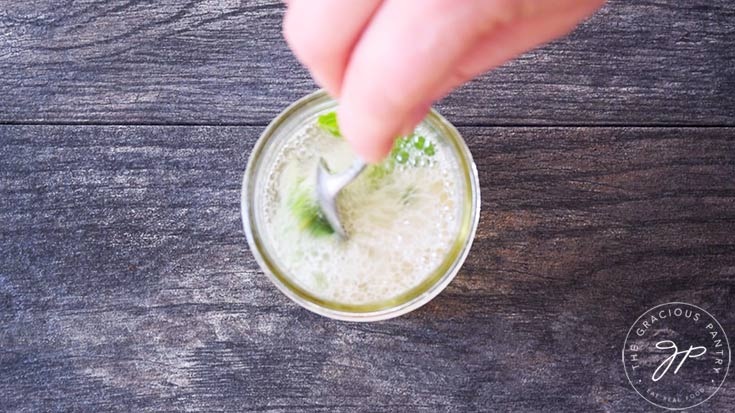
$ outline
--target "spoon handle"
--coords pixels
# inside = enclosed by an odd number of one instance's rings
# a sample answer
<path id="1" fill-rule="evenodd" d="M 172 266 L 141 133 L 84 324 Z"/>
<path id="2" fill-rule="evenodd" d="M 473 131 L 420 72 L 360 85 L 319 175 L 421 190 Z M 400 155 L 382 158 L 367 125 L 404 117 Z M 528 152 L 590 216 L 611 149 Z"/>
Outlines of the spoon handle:
<path id="1" fill-rule="evenodd" d="M 318 185 L 325 189 L 330 196 L 335 196 L 343 188 L 354 180 L 365 169 L 367 165 L 364 161 L 357 159 L 351 166 L 340 172 L 335 174 L 321 174 Z M 323 171 L 328 170 L 323 159 L 321 161 L 321 170 Z"/>

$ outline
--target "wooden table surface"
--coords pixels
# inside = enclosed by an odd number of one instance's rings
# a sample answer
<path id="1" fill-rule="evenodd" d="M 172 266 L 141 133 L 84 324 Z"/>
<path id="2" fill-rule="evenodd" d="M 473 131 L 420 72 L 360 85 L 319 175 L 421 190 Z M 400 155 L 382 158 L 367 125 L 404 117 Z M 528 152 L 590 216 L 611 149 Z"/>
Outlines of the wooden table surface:
<path id="1" fill-rule="evenodd" d="M 456 91 L 436 105 L 461 131 L 475 156 L 482 188 L 482 214 L 474 246 L 462 270 L 446 290 L 424 308 L 394 320 L 368 324 L 337 322 L 307 312 L 280 294 L 257 267 L 241 228 L 239 199 L 242 174 L 253 143 L 270 120 L 289 103 L 316 89 L 279 34 L 283 8 L 279 0 L 207 1 L 41 1 L 5 0 L 0 7 L 0 411 L 274 411 L 407 411 L 622 412 L 655 411 L 627 382 L 620 357 L 627 329 L 647 308 L 670 301 L 686 301 L 710 311 L 735 338 L 735 4 L 730 0 L 614 0 L 570 36 L 534 51 Z M 692 412 L 731 412 L 735 403 L 735 379 L 730 378 L 713 398 Z"/>

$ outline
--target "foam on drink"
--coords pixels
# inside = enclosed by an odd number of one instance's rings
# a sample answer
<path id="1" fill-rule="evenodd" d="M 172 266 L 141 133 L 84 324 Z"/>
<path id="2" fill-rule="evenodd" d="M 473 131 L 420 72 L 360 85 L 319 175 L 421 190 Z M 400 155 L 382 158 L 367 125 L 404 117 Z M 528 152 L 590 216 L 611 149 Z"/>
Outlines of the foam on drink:
<path id="1" fill-rule="evenodd" d="M 281 149 L 271 167 L 265 202 L 266 231 L 275 255 L 288 276 L 303 289 L 324 300 L 349 305 L 380 303 L 400 295 L 419 285 L 440 266 L 457 236 L 461 199 L 458 183 L 459 169 L 456 159 L 431 130 L 420 126 L 416 132 L 437 146 L 432 157 L 415 158 L 404 164 L 397 164 L 388 172 L 375 168 L 369 169 L 341 192 L 337 202 L 341 218 L 350 239 L 342 240 L 337 235 L 317 236 L 303 229 L 289 204 L 289 196 L 297 189 L 314 194 L 316 167 L 320 157 L 324 157 L 332 170 L 340 170 L 349 166 L 355 158 L 349 144 L 314 125 L 309 125 L 296 133 Z"/>

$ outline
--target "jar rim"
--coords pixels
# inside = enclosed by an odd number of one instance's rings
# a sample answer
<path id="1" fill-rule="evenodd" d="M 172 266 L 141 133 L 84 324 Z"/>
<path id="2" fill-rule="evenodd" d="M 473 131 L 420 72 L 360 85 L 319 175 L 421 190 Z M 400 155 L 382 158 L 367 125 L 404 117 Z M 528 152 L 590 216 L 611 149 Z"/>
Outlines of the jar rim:
<path id="1" fill-rule="evenodd" d="M 458 233 L 441 265 L 422 281 L 419 285 L 396 297 L 377 304 L 357 305 L 349 305 L 331 302 L 317 297 L 294 283 L 278 268 L 277 261 L 268 251 L 257 227 L 255 216 L 255 180 L 269 141 L 276 135 L 276 131 L 290 118 L 311 105 L 323 101 L 328 101 L 332 98 L 322 89 L 314 92 L 291 104 L 272 121 L 261 134 L 251 152 L 243 178 L 241 194 L 241 215 L 244 229 L 250 249 L 261 269 L 282 293 L 301 306 L 320 315 L 335 319 L 349 321 L 379 321 L 399 316 L 414 310 L 427 303 L 442 291 L 453 279 L 466 259 L 475 236 L 480 214 L 480 191 L 476 166 L 467 146 L 456 128 L 432 108 L 427 117 L 449 143 L 457 156 L 460 166 L 460 174 L 466 187 Z"/>

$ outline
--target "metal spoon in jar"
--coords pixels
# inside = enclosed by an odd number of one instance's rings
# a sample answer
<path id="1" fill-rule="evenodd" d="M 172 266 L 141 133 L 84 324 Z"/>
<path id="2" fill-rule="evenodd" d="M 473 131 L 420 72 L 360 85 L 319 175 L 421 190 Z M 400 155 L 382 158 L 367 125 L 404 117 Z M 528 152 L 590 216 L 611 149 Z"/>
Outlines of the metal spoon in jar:
<path id="1" fill-rule="evenodd" d="M 336 201 L 338 195 L 341 190 L 357 178 L 362 171 L 366 168 L 367 164 L 358 158 L 350 167 L 341 172 L 333 174 L 330 172 L 325 160 L 321 158 L 317 168 L 316 190 L 318 203 L 322 213 L 329 224 L 342 239 L 347 239 L 347 234 L 339 218 Z"/>

